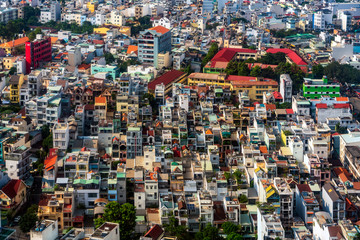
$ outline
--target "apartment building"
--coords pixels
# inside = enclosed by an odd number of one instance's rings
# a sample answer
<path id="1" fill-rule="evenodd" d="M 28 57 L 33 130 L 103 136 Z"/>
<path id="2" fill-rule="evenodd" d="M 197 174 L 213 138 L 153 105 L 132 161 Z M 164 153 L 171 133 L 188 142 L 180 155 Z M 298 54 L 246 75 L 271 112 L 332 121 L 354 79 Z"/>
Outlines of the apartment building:
<path id="1" fill-rule="evenodd" d="M 29 73 L 33 70 L 38 68 L 42 62 L 47 62 L 51 61 L 52 57 L 51 39 L 52 38 L 49 37 L 42 39 L 37 39 L 31 42 L 26 42 L 25 48 L 26 64 L 26 72 Z"/>
<path id="2" fill-rule="evenodd" d="M 318 210 L 319 212 L 319 204 L 316 198 L 309 185 L 307 184 L 300 184 L 296 185 L 295 193 L 296 201 L 296 211 L 298 215 L 302 218 L 306 225 L 312 226 L 314 215 Z"/>
<path id="3" fill-rule="evenodd" d="M 26 179 L 30 177 L 30 166 L 31 162 L 30 157 L 30 148 L 25 146 L 20 146 L 5 155 L 5 166 L 7 170 L 8 174 L 8 176 L 12 179 L 21 180 Z"/>
<path id="4" fill-rule="evenodd" d="M 326 183 L 322 188 L 322 193 L 321 197 L 323 205 L 323 209 L 328 213 L 329 213 L 333 221 L 337 222 L 346 218 L 345 214 L 346 204 L 345 200 L 341 194 L 337 191 L 331 183 Z"/>
<path id="5" fill-rule="evenodd" d="M 167 52 L 171 52 L 171 31 L 168 29 L 161 26 L 157 26 L 143 31 L 141 31 L 138 40 L 138 57 L 139 61 L 144 62 L 142 63 L 153 64 L 157 69 L 159 62 L 159 54 L 163 54 Z"/>
<path id="6" fill-rule="evenodd" d="M 58 122 L 54 124 L 53 131 L 53 147 L 62 150 L 66 151 L 69 145 L 69 125 L 66 121 L 66 123 L 62 123 Z"/>
<path id="7" fill-rule="evenodd" d="M 42 23 L 46 23 L 50 21 L 54 21 L 56 22 L 60 20 L 61 20 L 61 7 L 59 2 L 52 2 L 49 8 L 42 8 L 40 14 L 40 22 Z"/>
<path id="8" fill-rule="evenodd" d="M 0 22 L 5 24 L 10 21 L 18 18 L 18 9 L 14 8 L 2 8 L 4 9 L 0 9 Z"/>

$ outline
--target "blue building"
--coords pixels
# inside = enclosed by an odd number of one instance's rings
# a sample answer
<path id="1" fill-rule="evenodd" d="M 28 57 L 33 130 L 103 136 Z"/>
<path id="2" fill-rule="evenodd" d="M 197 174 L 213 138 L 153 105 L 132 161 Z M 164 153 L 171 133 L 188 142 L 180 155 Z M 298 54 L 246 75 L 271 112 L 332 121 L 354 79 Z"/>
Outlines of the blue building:
<path id="1" fill-rule="evenodd" d="M 158 55 L 161 53 L 171 52 L 171 30 L 161 26 L 157 26 L 140 32 L 140 35 L 138 41 L 138 58 L 142 63 L 146 63 L 153 64 L 154 67 L 158 67 Z"/>

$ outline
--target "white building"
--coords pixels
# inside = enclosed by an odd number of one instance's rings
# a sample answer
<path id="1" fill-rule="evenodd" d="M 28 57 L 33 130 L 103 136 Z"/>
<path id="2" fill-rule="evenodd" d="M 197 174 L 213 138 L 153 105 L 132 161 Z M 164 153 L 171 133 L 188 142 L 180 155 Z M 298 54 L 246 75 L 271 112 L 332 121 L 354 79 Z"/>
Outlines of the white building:
<path id="1" fill-rule="evenodd" d="M 44 220 L 40 221 L 42 222 L 37 222 L 36 226 L 30 230 L 30 240 L 54 240 L 58 238 L 58 224 L 57 220 L 51 220 L 48 219 Z"/>
<path id="2" fill-rule="evenodd" d="M 55 123 L 55 124 L 53 128 L 53 146 L 54 148 L 58 148 L 64 150 L 65 150 L 68 148 L 69 140 L 69 125 L 66 121 L 66 123 Z"/>
<path id="3" fill-rule="evenodd" d="M 110 14 L 110 19 L 107 20 L 111 23 L 111 24 L 119 26 L 123 26 L 125 22 L 125 20 L 123 16 L 120 11 L 116 10 L 112 10 Z"/>
<path id="4" fill-rule="evenodd" d="M 327 159 L 329 155 L 328 149 L 329 147 L 329 143 L 327 139 L 319 137 L 312 137 L 308 140 L 309 142 L 308 146 L 309 148 L 309 153 L 315 154 L 318 155 L 319 158 Z"/>
<path id="5" fill-rule="evenodd" d="M 328 213 L 329 213 L 331 217 L 334 222 L 338 222 L 339 220 L 343 220 L 345 217 L 345 212 L 346 204 L 344 199 L 338 191 L 333 187 L 331 183 L 326 183 L 322 188 L 321 194 L 322 193 L 321 197 L 323 205 L 323 209 Z"/>
<path id="6" fill-rule="evenodd" d="M 92 233 L 90 237 L 91 240 L 109 240 L 120 239 L 120 235 L 119 224 L 116 223 L 106 222 L 103 224 Z"/>
<path id="7" fill-rule="evenodd" d="M 283 98 L 283 102 L 290 102 L 291 104 L 292 96 L 292 80 L 288 74 L 282 74 L 280 77 L 280 93 Z"/>
<path id="8" fill-rule="evenodd" d="M 53 2 L 50 6 L 50 8 L 43 8 L 41 11 L 40 18 L 40 22 L 42 23 L 46 23 L 50 21 L 59 21 L 61 18 L 61 10 L 60 3 L 58 2 Z"/>
<path id="9" fill-rule="evenodd" d="M 8 176 L 12 179 L 19 179 L 23 180 L 27 179 L 30 175 L 30 165 L 31 161 L 30 156 L 30 148 L 25 146 L 21 146 L 8 153 L 5 157 L 5 168 L 6 166 Z"/>
<path id="10" fill-rule="evenodd" d="M 133 159 L 137 156 L 142 156 L 142 135 L 141 128 L 139 127 L 129 127 L 127 131 L 127 158 L 129 159 Z"/>
<path id="11" fill-rule="evenodd" d="M 325 29 L 325 15 L 323 11 L 318 11 L 314 13 L 313 18 L 313 27 L 316 31 L 316 29 L 321 29 L 319 30 Z"/>
<path id="12" fill-rule="evenodd" d="M 302 140 L 297 136 L 290 138 L 288 142 L 288 145 L 290 149 L 292 154 L 297 161 L 299 162 L 303 162 L 304 160 L 304 148 Z"/>
<path id="13" fill-rule="evenodd" d="M 168 29 L 171 29 L 171 21 L 170 19 L 166 17 L 161 17 L 163 18 L 155 19 L 154 18 L 153 25 L 152 23 L 153 27 L 159 26 L 162 26 Z"/>
<path id="14" fill-rule="evenodd" d="M 313 220 L 313 239 L 320 240 L 338 239 L 337 235 L 339 232 L 339 230 L 341 234 L 341 229 L 339 226 L 335 226 L 335 225 L 329 213 L 325 212 L 317 212 L 314 217 Z"/>
<path id="15" fill-rule="evenodd" d="M 270 239 L 274 239 L 278 238 L 283 239 L 285 238 L 285 231 L 282 225 L 282 223 L 279 215 L 277 215 L 270 213 L 266 213 L 261 210 L 261 209 L 257 208 L 257 230 L 258 240 Z"/>

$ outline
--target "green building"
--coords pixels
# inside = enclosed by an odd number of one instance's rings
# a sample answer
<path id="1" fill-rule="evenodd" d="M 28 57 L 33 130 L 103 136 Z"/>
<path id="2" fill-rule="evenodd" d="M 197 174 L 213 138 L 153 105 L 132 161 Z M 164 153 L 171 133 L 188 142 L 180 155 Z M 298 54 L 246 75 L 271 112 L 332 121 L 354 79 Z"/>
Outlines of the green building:
<path id="1" fill-rule="evenodd" d="M 304 78 L 303 89 L 303 95 L 305 98 L 312 99 L 319 99 L 323 96 L 338 97 L 340 96 L 340 85 L 338 84 L 332 83 L 328 83 L 328 79 L 325 77 L 321 78 L 323 79 L 316 79 Z"/>
<path id="2" fill-rule="evenodd" d="M 91 67 L 91 74 L 93 75 L 97 73 L 106 73 L 109 78 L 110 76 L 111 80 L 115 80 L 115 78 L 119 77 L 120 73 L 120 69 L 116 66 L 108 65 L 104 65 L 92 64 Z"/>

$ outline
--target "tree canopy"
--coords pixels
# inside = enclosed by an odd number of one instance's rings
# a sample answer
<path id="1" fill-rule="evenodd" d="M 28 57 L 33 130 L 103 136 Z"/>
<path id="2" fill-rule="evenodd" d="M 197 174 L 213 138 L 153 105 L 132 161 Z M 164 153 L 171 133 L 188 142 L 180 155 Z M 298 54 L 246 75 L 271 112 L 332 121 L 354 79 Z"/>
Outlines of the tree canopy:
<path id="1" fill-rule="evenodd" d="M 218 45 L 216 42 L 213 42 L 211 45 L 207 54 L 203 59 L 202 62 L 202 67 L 204 67 L 215 55 L 218 51 L 219 50 Z"/>
<path id="2" fill-rule="evenodd" d="M 168 224 L 164 224 L 165 232 L 171 235 L 172 236 L 176 236 L 178 240 L 185 240 L 190 239 L 190 236 L 187 230 L 186 226 L 179 225 L 179 221 L 174 216 L 170 216 L 172 217 L 169 217 L 169 222 Z"/>
<path id="3" fill-rule="evenodd" d="M 223 240 L 223 239 L 219 234 L 219 229 L 211 225 L 211 223 L 208 223 L 205 228 L 201 230 L 202 231 L 196 233 L 195 238 L 195 240 Z"/>
<path id="4" fill-rule="evenodd" d="M 26 213 L 21 217 L 19 224 L 21 231 L 25 233 L 29 232 L 31 228 L 35 226 L 35 225 L 38 220 L 37 214 L 38 206 L 34 204 L 35 205 L 33 205 L 27 209 Z"/>
<path id="5" fill-rule="evenodd" d="M 133 237 L 133 233 L 135 229 L 136 221 L 136 213 L 135 208 L 132 204 L 126 203 L 121 205 L 117 202 L 109 202 L 106 206 L 104 214 L 102 218 L 99 218 L 95 219 L 95 226 L 97 227 L 101 226 L 104 222 L 110 222 L 119 223 L 120 233 L 121 231 L 121 239 L 132 239 Z"/>

